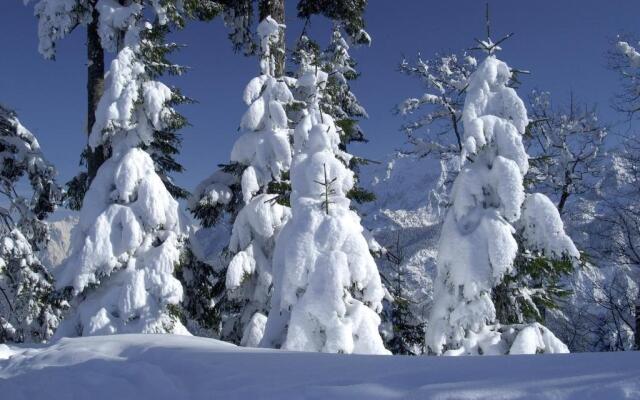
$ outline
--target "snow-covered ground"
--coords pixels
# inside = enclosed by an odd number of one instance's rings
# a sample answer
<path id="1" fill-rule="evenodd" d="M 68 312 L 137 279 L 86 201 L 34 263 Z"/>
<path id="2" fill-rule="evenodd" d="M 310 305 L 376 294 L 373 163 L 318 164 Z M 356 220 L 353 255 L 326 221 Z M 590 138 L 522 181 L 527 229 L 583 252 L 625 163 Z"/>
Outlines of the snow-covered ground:
<path id="1" fill-rule="evenodd" d="M 565 355 L 459 357 L 422 357 L 338 355 L 241 348 L 211 339 L 168 335 L 116 335 L 112 336 L 65 339 L 46 347 L 23 349 L 0 345 L 0 398 L 13 400 L 52 399 L 279 399 L 538 399 L 640 399 L 640 352 L 592 353 Z"/>

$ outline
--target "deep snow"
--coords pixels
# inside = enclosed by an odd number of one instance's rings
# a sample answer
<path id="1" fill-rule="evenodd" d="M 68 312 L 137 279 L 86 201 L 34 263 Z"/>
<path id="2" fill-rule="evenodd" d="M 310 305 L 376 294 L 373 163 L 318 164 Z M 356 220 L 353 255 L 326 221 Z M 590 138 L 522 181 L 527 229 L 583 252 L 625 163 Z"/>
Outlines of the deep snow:
<path id="1" fill-rule="evenodd" d="M 640 397 L 640 352 L 590 353 L 563 355 L 458 357 L 426 357 L 339 355 L 242 348 L 211 339 L 169 335 L 115 335 L 99 337 L 65 338 L 54 344 L 38 348 L 0 347 L 0 391 L 2 398 L 19 400 L 26 399 L 172 399 L 418 399 L 636 399 Z"/>

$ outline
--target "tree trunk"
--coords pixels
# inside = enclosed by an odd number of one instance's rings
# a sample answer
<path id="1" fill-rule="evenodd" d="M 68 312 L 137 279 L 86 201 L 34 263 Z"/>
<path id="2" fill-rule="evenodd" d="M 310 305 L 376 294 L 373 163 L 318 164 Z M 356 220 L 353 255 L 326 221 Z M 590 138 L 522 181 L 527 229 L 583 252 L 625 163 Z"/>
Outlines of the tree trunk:
<path id="1" fill-rule="evenodd" d="M 91 22 L 87 28 L 88 75 L 87 80 L 88 107 L 87 124 L 87 135 L 90 135 L 96 119 L 95 114 L 98 103 L 104 91 L 104 51 L 101 44 L 98 32 L 98 11 L 94 8 Z M 87 187 L 95 176 L 98 169 L 105 160 L 102 147 L 94 150 L 87 146 L 86 158 L 87 166 Z"/>
<path id="2" fill-rule="evenodd" d="M 635 309 L 635 332 L 634 336 L 635 346 L 636 350 L 640 350 L 640 293 L 638 293 L 638 296 L 636 300 Z"/>
<path id="3" fill-rule="evenodd" d="M 260 0 L 259 7 L 259 17 L 261 21 L 267 17 L 270 16 L 279 23 L 284 24 L 285 20 L 285 4 L 284 0 Z M 278 47 L 279 51 L 275 58 L 276 67 L 275 74 L 276 77 L 282 76 L 284 73 L 285 60 L 286 56 L 285 37 L 283 30 L 281 33 Z"/>

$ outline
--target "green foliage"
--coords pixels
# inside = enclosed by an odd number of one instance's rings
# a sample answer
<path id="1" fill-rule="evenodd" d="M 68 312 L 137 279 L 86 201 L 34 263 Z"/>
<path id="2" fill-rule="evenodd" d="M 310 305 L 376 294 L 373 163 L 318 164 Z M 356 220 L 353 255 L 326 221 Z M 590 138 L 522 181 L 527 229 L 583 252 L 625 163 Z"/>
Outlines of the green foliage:
<path id="1" fill-rule="evenodd" d="M 300 0 L 297 7 L 299 17 L 305 19 L 309 18 L 314 15 L 321 15 L 326 17 L 343 25 L 345 30 L 356 44 L 370 44 L 370 38 L 364 31 L 365 24 L 364 21 L 364 12 L 367 4 L 367 0 Z"/>
<path id="2" fill-rule="evenodd" d="M 357 120 L 350 118 L 346 118 L 335 121 L 338 128 L 339 128 L 340 132 L 341 145 L 346 149 L 346 145 L 352 142 L 369 142 L 365 137 L 363 132 L 358 124 Z"/>
<path id="3" fill-rule="evenodd" d="M 229 214 L 235 218 L 241 207 L 242 191 L 240 181 L 243 172 L 246 167 L 238 163 L 232 163 L 228 164 L 219 164 L 220 171 L 230 174 L 235 177 L 235 182 L 229 186 L 232 193 L 232 200 L 226 205 L 218 202 L 214 202 L 206 195 L 199 198 L 193 205 L 189 207 L 189 210 L 196 219 L 200 221 L 201 226 L 207 228 L 211 227 L 218 223 L 225 213 Z"/>
<path id="4" fill-rule="evenodd" d="M 291 184 L 289 180 L 289 174 L 287 171 L 279 181 L 271 181 L 268 185 L 267 192 L 272 194 L 276 194 L 277 196 L 274 200 L 279 204 L 288 207 L 290 207 Z"/>
<path id="5" fill-rule="evenodd" d="M 393 298 L 383 300 L 384 309 L 381 317 L 383 330 L 382 335 L 386 348 L 396 355 L 419 355 L 424 352 L 425 344 L 425 325 L 416 319 L 411 310 L 412 301 L 408 297 L 406 291 L 406 273 L 404 261 L 404 253 L 399 232 L 395 247 L 387 250 L 385 256 L 392 267 L 380 276 L 385 286 Z"/>
<path id="6" fill-rule="evenodd" d="M 556 258 L 551 258 L 542 254 L 526 252 L 519 252 L 514 263 L 514 269 L 511 275 L 506 275 L 500 285 L 495 288 L 493 295 L 497 318 L 502 323 L 524 323 L 537 322 L 544 323 L 546 310 L 558 309 L 563 298 L 571 294 L 561 283 L 562 278 L 573 272 L 575 260 L 568 257 Z"/>
<path id="7" fill-rule="evenodd" d="M 88 189 L 88 174 L 85 172 L 81 172 L 65 184 L 64 203 L 68 208 L 72 210 L 79 211 L 82 207 L 83 200 L 85 194 Z"/>
<path id="8" fill-rule="evenodd" d="M 411 316 L 411 312 L 409 306 L 411 302 L 407 299 L 399 297 L 395 297 L 391 305 L 391 312 L 390 319 L 392 330 L 392 334 L 390 338 L 385 341 L 385 346 L 395 355 L 422 355 L 425 344 L 425 325 L 415 323 Z"/>
<path id="9" fill-rule="evenodd" d="M 184 325 L 191 329 L 197 330 L 197 334 L 205 334 L 212 337 L 219 330 L 220 320 L 220 311 L 217 305 L 217 300 L 224 291 L 224 273 L 215 271 L 213 267 L 197 259 L 187 244 L 181 256 L 180 264 L 175 267 L 175 276 L 181 283 L 184 289 L 183 300 L 176 308 L 176 315 L 180 318 Z"/>

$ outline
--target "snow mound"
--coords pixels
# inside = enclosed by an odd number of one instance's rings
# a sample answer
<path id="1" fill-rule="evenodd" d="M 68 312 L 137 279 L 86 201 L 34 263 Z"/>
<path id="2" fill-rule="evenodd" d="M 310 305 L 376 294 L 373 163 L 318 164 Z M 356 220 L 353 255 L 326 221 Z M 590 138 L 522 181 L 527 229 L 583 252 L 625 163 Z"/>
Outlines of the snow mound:
<path id="1" fill-rule="evenodd" d="M 180 400 L 185 399 L 372 399 L 550 399 L 627 399 L 640 397 L 640 352 L 630 352 L 557 355 L 438 358 L 428 357 L 337 355 L 240 348 L 212 339 L 166 335 L 117 335 L 65 339 L 48 346 L 32 348 L 0 346 L 0 392 L 4 397 L 18 400 L 63 398 Z"/>

